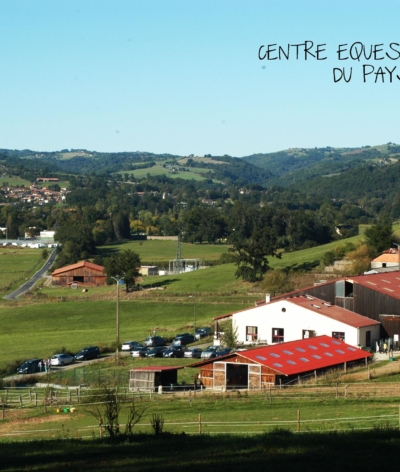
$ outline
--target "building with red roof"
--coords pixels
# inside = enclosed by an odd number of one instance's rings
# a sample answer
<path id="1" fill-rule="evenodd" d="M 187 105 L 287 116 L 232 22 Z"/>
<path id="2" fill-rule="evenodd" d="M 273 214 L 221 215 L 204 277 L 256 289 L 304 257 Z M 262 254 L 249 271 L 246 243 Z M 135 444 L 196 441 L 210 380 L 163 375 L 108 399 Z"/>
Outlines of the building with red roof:
<path id="1" fill-rule="evenodd" d="M 261 343 L 266 344 L 273 344 L 313 337 L 319 335 L 328 335 L 344 341 L 353 346 L 373 346 L 374 342 L 380 339 L 380 323 L 376 321 L 309 295 L 300 295 L 289 298 L 274 300 L 243 310 L 215 318 L 216 324 L 215 333 L 220 332 L 218 324 L 228 318 L 232 319 L 233 327 L 237 330 L 238 342 L 245 344 Z"/>
<path id="2" fill-rule="evenodd" d="M 300 295 L 307 295 L 318 298 L 333 305 L 344 308 L 355 313 L 365 316 L 381 323 L 381 338 L 386 338 L 399 339 L 400 331 L 400 271 L 392 272 L 360 275 L 351 277 L 345 277 L 295 291 L 274 297 L 273 300 L 291 299 Z M 257 306 L 266 305 L 266 300 L 257 303 Z"/>
<path id="3" fill-rule="evenodd" d="M 52 285 L 56 285 L 69 286 L 73 284 L 80 286 L 102 286 L 106 285 L 107 276 L 104 272 L 104 267 L 87 261 L 81 261 L 77 263 L 57 269 L 52 274 Z"/>
<path id="4" fill-rule="evenodd" d="M 260 389 L 268 385 L 284 384 L 303 377 L 312 376 L 316 377 L 333 368 L 347 369 L 349 365 L 360 363 L 366 364 L 371 354 L 337 339 L 327 336 L 318 336 L 311 339 L 305 339 L 231 353 L 222 357 L 205 360 L 191 365 L 200 369 L 200 379 L 203 386 L 207 388 L 219 388 L 223 389 L 232 388 Z"/>

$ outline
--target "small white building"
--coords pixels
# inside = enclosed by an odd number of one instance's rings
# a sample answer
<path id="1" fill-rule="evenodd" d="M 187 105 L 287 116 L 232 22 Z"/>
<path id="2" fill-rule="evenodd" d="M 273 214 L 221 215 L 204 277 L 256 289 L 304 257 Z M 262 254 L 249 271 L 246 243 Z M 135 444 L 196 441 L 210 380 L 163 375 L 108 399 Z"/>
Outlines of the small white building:
<path id="1" fill-rule="evenodd" d="M 264 304 L 227 315 L 215 318 L 216 323 L 215 332 L 218 333 L 218 323 L 232 317 L 233 328 L 237 329 L 239 343 L 252 344 L 258 343 L 272 344 L 308 338 L 321 335 L 327 335 L 341 340 L 353 346 L 373 346 L 375 341 L 380 339 L 380 323 L 376 321 L 353 312 L 309 296 L 299 296 L 270 302 L 268 297 Z"/>
<path id="2" fill-rule="evenodd" d="M 394 268 L 399 269 L 399 258 L 398 249 L 392 248 L 387 250 L 371 261 L 371 269 L 388 268 Z"/>

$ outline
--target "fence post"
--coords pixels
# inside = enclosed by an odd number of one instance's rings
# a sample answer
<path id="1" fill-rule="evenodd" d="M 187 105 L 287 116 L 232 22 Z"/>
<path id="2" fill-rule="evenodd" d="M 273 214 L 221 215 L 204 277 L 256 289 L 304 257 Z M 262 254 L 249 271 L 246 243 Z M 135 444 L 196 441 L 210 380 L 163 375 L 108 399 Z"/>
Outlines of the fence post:
<path id="1" fill-rule="evenodd" d="M 338 383 L 336 383 L 336 399 L 338 399 Z"/>
<path id="2" fill-rule="evenodd" d="M 3 397 L 2 399 L 2 419 L 6 418 L 5 417 L 5 403 Z M 400 422 L 400 419 L 399 420 Z"/>
<path id="3" fill-rule="evenodd" d="M 37 407 L 38 396 L 37 392 L 34 393 L 35 397 L 35 407 Z"/>
<path id="4" fill-rule="evenodd" d="M 298 410 L 297 413 L 297 433 L 300 433 L 301 431 L 300 413 L 300 410 Z"/>
<path id="5" fill-rule="evenodd" d="M 23 404 L 22 400 L 22 396 L 19 396 L 19 400 L 21 408 L 22 408 Z"/>
<path id="6" fill-rule="evenodd" d="M 347 399 L 347 385 L 345 385 L 344 396 L 345 399 Z"/>
<path id="7" fill-rule="evenodd" d="M 199 433 L 201 436 L 202 430 L 201 415 L 200 413 L 199 415 L 198 421 L 199 427 Z"/>
<path id="8" fill-rule="evenodd" d="M 272 404 L 272 387 L 270 383 L 269 388 L 269 394 L 270 404 Z"/>

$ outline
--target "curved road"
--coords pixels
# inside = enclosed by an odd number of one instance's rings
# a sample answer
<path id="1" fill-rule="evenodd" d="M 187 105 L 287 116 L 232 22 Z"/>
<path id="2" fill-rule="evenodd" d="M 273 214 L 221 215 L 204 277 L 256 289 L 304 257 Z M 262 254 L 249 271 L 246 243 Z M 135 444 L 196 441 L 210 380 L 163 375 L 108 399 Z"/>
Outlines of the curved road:
<path id="1" fill-rule="evenodd" d="M 33 275 L 31 279 L 24 283 L 21 287 L 14 291 L 3 297 L 5 299 L 11 300 L 15 300 L 16 298 L 32 288 L 36 284 L 39 279 L 43 277 L 52 265 L 57 255 L 56 250 L 53 250 L 44 265 Z"/>

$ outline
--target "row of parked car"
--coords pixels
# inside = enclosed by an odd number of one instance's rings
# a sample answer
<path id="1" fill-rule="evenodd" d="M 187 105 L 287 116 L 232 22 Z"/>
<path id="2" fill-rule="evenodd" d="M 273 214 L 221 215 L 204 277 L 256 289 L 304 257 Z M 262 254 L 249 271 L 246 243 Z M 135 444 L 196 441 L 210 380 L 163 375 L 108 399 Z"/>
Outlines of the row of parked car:
<path id="1" fill-rule="evenodd" d="M 100 349 L 96 346 L 90 346 L 84 348 L 78 352 L 75 356 L 68 354 L 57 354 L 53 355 L 50 359 L 50 366 L 62 366 L 72 364 L 76 361 L 83 361 L 88 360 L 95 359 L 100 357 Z M 38 359 L 30 359 L 17 368 L 17 374 L 31 374 L 46 370 L 45 362 L 48 360 Z"/>
<path id="2" fill-rule="evenodd" d="M 127 347 L 128 343 L 131 346 L 130 353 L 132 357 L 153 357 L 176 358 L 202 358 L 204 359 L 218 357 L 228 354 L 232 350 L 229 348 L 223 348 L 216 346 L 210 346 L 203 350 L 203 349 L 195 347 L 189 348 L 183 344 L 173 344 L 169 346 L 164 345 L 162 346 L 148 346 L 135 342 L 131 341 L 123 344 Z"/>

